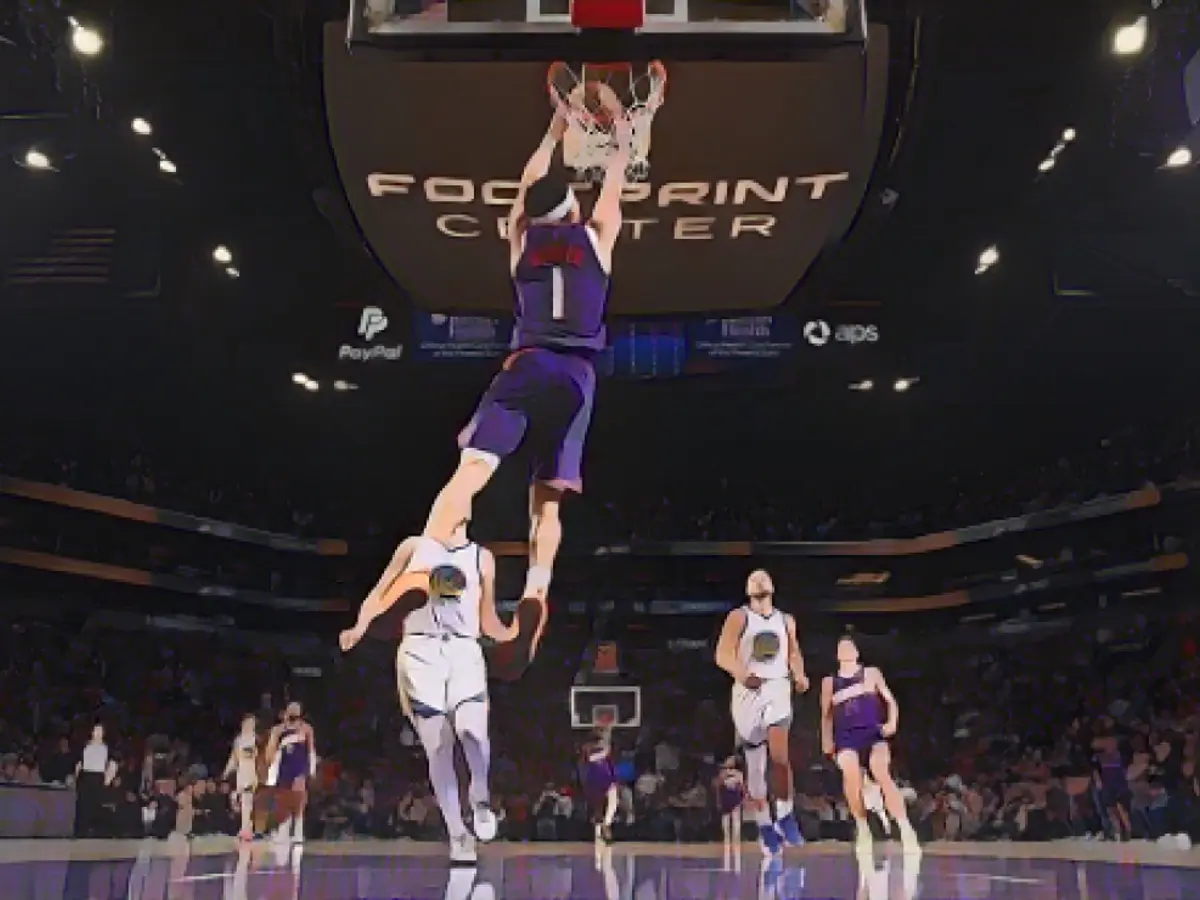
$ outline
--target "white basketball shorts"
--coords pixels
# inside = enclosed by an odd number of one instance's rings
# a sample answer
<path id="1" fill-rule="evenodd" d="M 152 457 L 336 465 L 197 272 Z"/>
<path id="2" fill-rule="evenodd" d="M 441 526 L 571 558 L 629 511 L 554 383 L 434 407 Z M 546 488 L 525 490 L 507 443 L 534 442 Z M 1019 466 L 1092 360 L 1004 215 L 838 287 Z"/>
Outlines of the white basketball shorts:
<path id="1" fill-rule="evenodd" d="M 740 684 L 735 684 L 732 691 L 731 713 L 738 739 L 743 745 L 752 746 L 762 744 L 767 738 L 767 730 L 772 726 L 789 724 L 792 717 L 792 686 L 789 679 L 766 680 L 757 690 L 751 690 Z"/>
<path id="2" fill-rule="evenodd" d="M 421 635 L 411 635 L 404 638 L 398 651 L 397 662 L 398 686 L 407 696 L 415 714 L 419 716 L 451 714 L 466 701 L 487 700 L 487 675 L 483 652 L 478 640 L 456 637 L 444 638 Z"/>

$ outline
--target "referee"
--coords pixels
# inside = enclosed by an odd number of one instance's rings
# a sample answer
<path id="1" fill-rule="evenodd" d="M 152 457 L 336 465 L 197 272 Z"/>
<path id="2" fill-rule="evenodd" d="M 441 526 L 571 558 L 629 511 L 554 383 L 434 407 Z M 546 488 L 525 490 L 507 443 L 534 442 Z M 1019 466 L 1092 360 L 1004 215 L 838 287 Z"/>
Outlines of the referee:
<path id="1" fill-rule="evenodd" d="M 76 801 L 75 834 L 76 838 L 96 837 L 101 820 L 104 791 L 109 760 L 109 749 L 104 740 L 104 727 L 97 723 L 93 728 L 91 738 L 84 747 L 76 769 Z"/>

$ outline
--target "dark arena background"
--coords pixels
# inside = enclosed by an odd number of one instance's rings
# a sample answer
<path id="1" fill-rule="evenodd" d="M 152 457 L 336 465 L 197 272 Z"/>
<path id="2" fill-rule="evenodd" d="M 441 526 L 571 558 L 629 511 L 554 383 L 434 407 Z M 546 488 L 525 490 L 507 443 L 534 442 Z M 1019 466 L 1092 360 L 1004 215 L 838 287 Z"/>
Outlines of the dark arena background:
<path id="1" fill-rule="evenodd" d="M 1200 174 L 1200 6 L 1193 0 L 1105 0 L 1025 6 L 970 0 L 173 0 L 20 0 L 0 7 L 0 874 L 5 900 L 492 900 L 799 900 L 1187 900 L 1200 896 L 1200 660 L 1193 543 L 1200 499 Z M 515 329 L 506 229 L 526 159 L 547 133 L 553 72 L 614 79 L 625 103 L 662 99 L 636 127 L 646 170 L 626 186 L 582 495 L 567 500 L 542 644 L 522 677 L 488 681 L 490 780 L 466 802 L 473 743 L 454 758 L 472 834 L 489 808 L 499 833 L 491 843 L 453 832 L 435 798 L 423 740 L 399 701 L 395 635 L 342 652 L 338 643 L 402 539 L 419 533 L 459 454 L 455 438 L 508 355 Z M 787 808 L 761 824 L 752 800 L 722 820 L 727 757 L 743 772 L 758 756 L 736 734 L 717 639 L 757 568 L 771 573 L 778 607 L 793 618 L 809 684 L 771 740 L 777 767 L 790 762 L 800 844 L 769 852 Z M 845 635 L 886 677 L 900 714 L 889 744 L 899 806 L 850 792 L 822 739 L 822 686 Z M 528 462 L 518 451 L 473 505 L 471 536 L 492 551 L 500 625 L 514 618 L 529 566 Z M 617 797 L 608 832 L 592 827 L 582 745 L 606 733 Z M 311 733 L 304 806 L 268 772 Z M 483 641 L 493 677 L 506 670 L 510 646 Z M 582 166 L 572 166 L 585 212 L 599 191 Z M 247 712 L 246 760 L 230 749 Z"/>

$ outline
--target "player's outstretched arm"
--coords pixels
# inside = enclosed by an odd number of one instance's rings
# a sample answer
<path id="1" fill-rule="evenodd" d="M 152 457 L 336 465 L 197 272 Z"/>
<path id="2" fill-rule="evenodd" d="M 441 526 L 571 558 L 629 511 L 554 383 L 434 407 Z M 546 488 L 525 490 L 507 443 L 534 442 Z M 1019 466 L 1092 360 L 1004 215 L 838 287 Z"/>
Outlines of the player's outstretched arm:
<path id="1" fill-rule="evenodd" d="M 388 597 L 395 593 L 395 589 L 403 579 L 416 573 L 405 573 L 416 551 L 418 538 L 410 537 L 401 542 L 377 583 L 362 604 L 355 626 L 343 633 L 340 642 L 343 650 L 349 650 L 360 641 L 373 621 L 389 608 Z"/>
<path id="2" fill-rule="evenodd" d="M 518 624 L 515 616 L 511 626 L 505 626 L 498 616 L 495 597 L 495 557 L 488 549 L 481 549 L 481 574 L 482 578 L 481 593 L 480 620 L 481 630 L 484 635 L 498 643 L 506 643 L 516 638 L 519 633 Z"/>
<path id="3" fill-rule="evenodd" d="M 626 174 L 632 154 L 633 144 L 633 127 L 616 95 L 604 85 L 601 91 L 601 102 L 608 110 L 613 120 L 617 149 L 608 160 L 600 192 L 592 211 L 591 222 L 596 231 L 604 255 L 610 255 L 618 237 L 623 223 L 621 204 L 623 192 L 626 185 Z"/>
<path id="4" fill-rule="evenodd" d="M 739 684 L 745 684 L 750 675 L 738 660 L 737 645 L 746 624 L 746 612 L 741 609 L 735 609 L 727 615 L 718 640 L 715 657 L 717 665 L 726 672 Z"/>
<path id="5" fill-rule="evenodd" d="M 508 232 L 511 237 L 518 233 L 521 220 L 524 215 L 524 200 L 526 191 L 530 185 L 547 175 L 552 163 L 555 151 L 565 135 L 568 120 L 561 110 L 556 110 L 547 132 L 528 160 L 523 170 L 516 199 L 510 211 L 508 223 Z"/>

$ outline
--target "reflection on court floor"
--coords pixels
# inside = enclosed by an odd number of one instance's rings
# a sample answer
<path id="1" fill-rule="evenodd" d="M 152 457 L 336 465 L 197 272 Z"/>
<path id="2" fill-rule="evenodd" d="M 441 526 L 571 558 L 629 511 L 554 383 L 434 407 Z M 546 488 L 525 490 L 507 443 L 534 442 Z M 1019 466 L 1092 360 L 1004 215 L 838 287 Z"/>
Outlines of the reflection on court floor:
<path id="1" fill-rule="evenodd" d="M 896 848 L 878 848 L 874 856 L 857 860 L 845 845 L 819 845 L 788 854 L 783 860 L 764 865 L 756 847 L 633 845 L 600 850 L 580 845 L 496 845 L 486 848 L 476 869 L 450 869 L 439 846 L 372 842 L 302 846 L 263 844 L 237 848 L 230 842 L 41 842 L 0 844 L 0 895 L 7 900 L 707 900 L 834 900 L 1186 900 L 1200 896 L 1200 855 L 1176 852 L 1174 865 L 1154 846 L 1108 845 L 1081 853 L 1070 845 L 1060 845 L 1061 855 L 1076 859 L 1050 858 L 1056 848 L 1042 845 L 1022 854 L 1023 845 L 935 845 L 922 857 L 904 857 Z"/>

